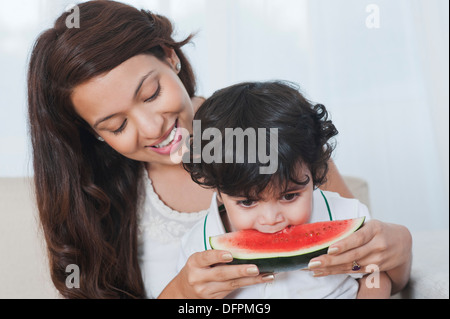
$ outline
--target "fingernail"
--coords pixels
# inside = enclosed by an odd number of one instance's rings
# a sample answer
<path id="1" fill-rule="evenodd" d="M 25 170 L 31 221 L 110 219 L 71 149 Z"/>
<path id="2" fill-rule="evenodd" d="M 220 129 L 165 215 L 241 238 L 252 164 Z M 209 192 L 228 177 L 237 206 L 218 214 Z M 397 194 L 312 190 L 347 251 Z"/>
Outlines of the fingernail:
<path id="1" fill-rule="evenodd" d="M 315 272 L 313 274 L 314 277 L 322 276 L 323 274 L 323 272 L 319 271 Z"/>
<path id="2" fill-rule="evenodd" d="M 267 274 L 269 275 L 264 275 L 262 278 L 263 281 L 273 281 L 274 279 L 274 275 L 272 274 Z"/>
<path id="3" fill-rule="evenodd" d="M 223 260 L 228 261 L 234 260 L 233 259 L 233 258 L 231 254 L 230 253 L 226 253 L 222 255 Z"/>
<path id="4" fill-rule="evenodd" d="M 256 266 L 252 266 L 252 267 L 247 268 L 247 274 L 252 275 L 260 274 L 259 273 L 259 271 L 257 267 Z"/>
<path id="5" fill-rule="evenodd" d="M 311 261 L 308 265 L 308 269 L 320 267 L 319 266 L 323 264 L 319 261 Z"/>
<path id="6" fill-rule="evenodd" d="M 327 254 L 335 254 L 340 250 L 336 247 L 330 247 L 327 252 Z"/>

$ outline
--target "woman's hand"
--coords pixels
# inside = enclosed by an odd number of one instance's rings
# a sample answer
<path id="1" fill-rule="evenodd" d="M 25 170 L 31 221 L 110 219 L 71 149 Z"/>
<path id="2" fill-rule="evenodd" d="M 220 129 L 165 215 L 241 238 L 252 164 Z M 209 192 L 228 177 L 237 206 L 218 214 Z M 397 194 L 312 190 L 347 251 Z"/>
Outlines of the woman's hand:
<path id="1" fill-rule="evenodd" d="M 314 272 L 314 276 L 324 276 L 334 274 L 351 273 L 354 260 L 361 266 L 360 272 L 371 272 L 366 270 L 367 265 L 376 265 L 380 271 L 385 271 L 391 280 L 393 293 L 403 289 L 409 280 L 412 255 L 412 238 L 410 233 L 406 227 L 400 225 L 384 223 L 377 220 L 371 220 L 365 224 L 361 229 L 348 237 L 330 246 L 328 254 L 320 256 L 311 260 L 309 265 L 309 269 Z"/>
<path id="2" fill-rule="evenodd" d="M 265 282 L 269 282 L 273 280 L 273 275 L 268 274 L 260 275 L 258 268 L 254 265 L 229 265 L 225 264 L 232 261 L 232 256 L 228 252 L 219 250 L 206 250 L 208 251 L 199 252 L 190 256 L 184 267 L 162 292 L 159 298 L 187 298 L 192 299 L 196 298 L 209 299 L 222 299 L 237 288 Z"/>

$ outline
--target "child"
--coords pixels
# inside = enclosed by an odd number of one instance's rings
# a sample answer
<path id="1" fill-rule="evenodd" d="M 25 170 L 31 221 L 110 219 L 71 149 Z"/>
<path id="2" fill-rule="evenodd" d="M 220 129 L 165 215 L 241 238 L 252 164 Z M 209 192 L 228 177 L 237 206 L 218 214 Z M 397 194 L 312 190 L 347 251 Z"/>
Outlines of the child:
<path id="1" fill-rule="evenodd" d="M 263 82 L 238 84 L 218 91 L 202 105 L 195 116 L 195 120 L 200 120 L 202 132 L 216 132 L 215 136 L 226 137 L 212 143 L 203 133 L 201 143 L 195 143 L 195 131 L 189 160 L 184 160 L 185 169 L 190 173 L 194 181 L 203 186 L 214 189 L 218 192 L 213 196 L 208 215 L 188 232 L 182 242 L 182 250 L 179 264 L 181 268 L 191 254 L 210 248 L 208 238 L 225 232 L 246 229 L 255 229 L 261 232 L 272 233 L 283 230 L 286 226 L 320 221 L 346 219 L 366 216 L 367 221 L 370 217 L 367 208 L 355 199 L 345 199 L 334 193 L 322 191 L 317 188 L 324 183 L 328 168 L 327 163 L 335 146 L 329 140 L 337 134 L 336 128 L 328 118 L 328 113 L 323 105 L 312 105 L 290 84 L 283 82 Z M 356 298 L 359 293 L 365 297 L 380 297 L 381 289 L 367 289 L 362 273 L 345 274 L 316 277 L 309 271 L 297 270 L 275 274 L 275 282 L 236 289 L 227 298 Z M 261 167 L 265 167 L 264 155 L 275 147 L 278 154 L 275 173 L 271 174 L 261 173 Z M 232 141 L 226 135 L 236 128 L 235 134 L 236 140 Z M 217 209 L 223 203 L 225 210 Z M 389 297 L 389 292 L 381 297 Z"/>

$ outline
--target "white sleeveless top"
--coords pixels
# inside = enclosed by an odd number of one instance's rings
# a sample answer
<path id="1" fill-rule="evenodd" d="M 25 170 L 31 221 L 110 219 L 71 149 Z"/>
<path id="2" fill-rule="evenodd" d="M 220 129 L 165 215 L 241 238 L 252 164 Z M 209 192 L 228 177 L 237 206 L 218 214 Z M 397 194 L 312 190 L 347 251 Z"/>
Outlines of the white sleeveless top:
<path id="1" fill-rule="evenodd" d="M 193 213 L 179 212 L 172 209 L 165 204 L 155 192 L 152 183 L 145 170 L 145 198 L 139 213 L 138 236 L 138 256 L 144 284 L 146 292 L 148 298 L 157 298 L 162 291 L 177 273 L 176 265 L 181 245 L 181 239 L 193 226 L 198 221 L 206 216 L 208 210 Z"/>

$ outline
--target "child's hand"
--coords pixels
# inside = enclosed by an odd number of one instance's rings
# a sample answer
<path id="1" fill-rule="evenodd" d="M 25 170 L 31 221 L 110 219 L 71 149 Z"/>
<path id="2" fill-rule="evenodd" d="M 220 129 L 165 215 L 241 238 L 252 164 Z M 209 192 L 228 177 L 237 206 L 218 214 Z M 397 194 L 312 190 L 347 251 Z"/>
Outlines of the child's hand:
<path id="1" fill-rule="evenodd" d="M 310 265 L 310 270 L 314 272 L 316 276 L 324 276 L 333 274 L 352 273 L 353 260 L 361 266 L 360 272 L 365 272 L 367 266 L 372 265 L 376 265 L 380 271 L 386 271 L 393 282 L 393 288 L 394 292 L 402 289 L 409 279 L 410 268 L 412 256 L 412 241 L 411 236 L 407 228 L 400 225 L 384 223 L 377 220 L 371 220 L 364 225 L 361 229 L 348 237 L 330 246 L 328 254 L 320 256 L 311 260 Z"/>
<path id="2" fill-rule="evenodd" d="M 220 299 L 223 298 L 236 289 L 242 287 L 265 282 L 269 282 L 273 280 L 273 275 L 268 274 L 260 275 L 258 268 L 254 265 L 229 265 L 225 264 L 232 261 L 232 257 L 228 252 L 219 250 L 210 250 L 192 254 L 184 267 L 159 297 L 162 298 L 166 295 L 171 298 L 184 298 Z M 179 292 L 175 297 L 173 293 L 169 295 L 166 290 L 169 288 L 172 292 Z M 171 288 L 169 286 L 177 286 Z"/>

